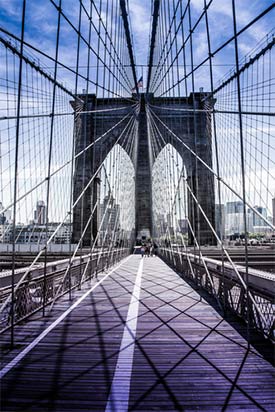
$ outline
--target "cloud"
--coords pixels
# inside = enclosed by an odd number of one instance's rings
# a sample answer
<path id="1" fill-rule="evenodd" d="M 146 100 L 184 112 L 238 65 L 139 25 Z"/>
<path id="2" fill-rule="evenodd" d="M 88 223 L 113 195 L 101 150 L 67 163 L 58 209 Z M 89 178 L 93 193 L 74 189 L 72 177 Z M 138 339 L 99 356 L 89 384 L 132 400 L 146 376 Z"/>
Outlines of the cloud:
<path id="1" fill-rule="evenodd" d="M 146 65 L 148 60 L 149 50 L 150 23 L 151 17 L 151 2 L 147 0 L 129 0 L 129 9 L 131 22 L 131 26 L 133 31 L 133 40 L 135 56 L 137 65 Z M 141 70 L 138 68 L 138 77 L 141 73 Z M 145 75 L 146 70 L 143 74 Z"/>
<path id="2" fill-rule="evenodd" d="M 49 0 L 27 0 L 25 36 L 27 41 L 50 56 L 54 57 L 55 53 L 57 21 L 58 12 Z M 151 0 L 128 0 L 131 24 L 133 45 L 137 65 L 146 65 L 148 61 L 152 13 L 151 6 Z M 233 34 L 232 9 L 231 0 L 213 0 L 208 11 L 212 52 Z M 74 70 L 76 64 L 77 34 L 62 17 L 59 53 L 60 61 Z M 22 0 L 0 0 L 0 15 L 1 25 L 11 32 L 19 36 L 21 27 Z M 240 58 L 249 53 L 272 26 L 272 15 L 270 14 L 253 26 L 239 38 L 239 44 Z M 271 3 L 267 0 L 236 0 L 238 30 L 243 27 Z M 214 84 L 227 73 L 230 67 L 234 69 L 235 63 L 233 41 L 213 58 Z M 193 34 L 194 65 L 196 66 L 208 56 L 208 48 L 205 21 L 203 17 Z M 44 102 L 42 94 L 25 104 L 25 110 L 37 111 L 46 109 L 51 102 L 51 94 L 46 88 L 43 92 L 46 97 Z M 78 27 L 79 2 L 75 0 L 63 0 L 63 11 L 74 26 Z M 202 86 L 209 91 L 209 68 L 207 64 L 195 73 L 195 90 Z M 39 130 L 44 126 L 45 140 L 49 133 L 45 125 L 45 121 L 35 120 L 33 130 L 25 128 L 25 136 L 29 135 L 31 141 L 39 135 L 42 141 L 43 134 Z M 70 89 L 74 90 L 75 84 L 75 74 L 59 66 L 58 71 L 58 78 Z M 32 159 L 25 158 L 25 178 L 30 180 L 30 176 L 40 177 L 45 174 L 42 161 L 36 170 L 30 166 Z M 86 76 L 87 69 L 88 51 L 85 41 L 81 40 L 80 57 L 80 73 Z M 204 8 L 204 0 L 191 0 L 192 26 L 196 21 Z M 31 50 L 25 48 L 25 52 L 31 53 L 38 62 L 49 72 L 53 73 L 54 63 Z M 88 40 L 90 22 L 82 11 L 81 29 L 84 39 Z M 66 119 L 56 136 L 60 137 L 69 136 L 73 129 Z M 54 150 L 53 168 L 58 167 L 58 155 L 68 157 L 70 151 L 68 146 L 68 153 L 59 154 L 58 150 Z M 97 37 L 96 29 L 92 28 L 91 46 L 97 51 Z M 102 21 L 107 22 L 107 4 L 112 2 L 103 1 L 102 6 Z M 68 96 L 61 99 L 63 103 L 60 110 L 70 111 L 69 100 Z M 104 57 L 104 47 L 105 33 L 102 29 L 101 34 L 103 38 L 99 48 L 100 56 Z M 180 57 L 179 80 L 184 77 L 182 53 Z M 113 37 L 117 23 L 110 23 L 110 11 L 108 17 L 108 27 L 110 33 L 112 27 Z M 191 69 L 190 55 L 188 45 L 187 50 L 187 74 Z M 90 79 L 96 82 L 96 69 L 90 67 Z M 98 63 L 95 54 L 91 53 L 90 66 L 94 66 Z M 178 49 L 183 43 L 181 29 L 177 36 Z M 93 24 L 98 28 L 98 18 L 97 14 L 93 8 Z M 0 73 L 5 77 L 5 63 L 0 60 Z M 184 20 L 185 37 L 189 34 L 188 19 Z M 33 154 L 33 159 L 39 160 L 41 155 L 38 148 Z M 79 80 L 78 91 L 86 86 L 85 80 Z M 191 75 L 188 79 L 188 93 L 191 89 Z M 236 127 L 232 122 L 232 135 L 236 134 Z M 7 132 L 2 131 L 1 139 L 7 138 Z M 90 84 L 89 92 L 95 92 L 95 88 Z M 143 71 L 144 79 L 146 85 L 146 67 Z M 83 1 L 88 10 L 90 1 Z M 185 94 L 183 81 L 180 93 Z M 15 105 L 15 100 L 12 96 L 9 103 Z M 7 154 L 7 144 L 1 147 Z M 3 165 L 6 166 L 8 157 L 6 154 Z M 141 75 L 142 71 L 139 66 L 137 76 Z M 2 180 L 10 179 L 9 175 L 5 175 Z M 99 82 L 103 82 L 101 73 L 99 77 Z M 177 71 L 174 69 L 174 77 L 177 78 Z M 5 89 L 0 89 L 0 93 L 5 94 Z M 251 174 L 251 181 L 257 178 Z M 0 103 L 1 114 L 3 107 L 3 103 Z M 28 87 L 24 77 L 24 87 Z M 24 167 L 20 162 L 20 171 Z M 33 92 L 30 85 L 28 92 Z M 173 2 L 167 1 L 172 7 Z M 41 97 L 41 106 L 38 102 Z M 273 185 L 270 190 L 275 190 Z M 179 22 L 179 14 L 176 21 Z M 185 6 L 186 1 L 181 3 Z M 46 81 L 43 87 L 47 86 Z M 0 82 L 0 87 L 4 87 Z"/>

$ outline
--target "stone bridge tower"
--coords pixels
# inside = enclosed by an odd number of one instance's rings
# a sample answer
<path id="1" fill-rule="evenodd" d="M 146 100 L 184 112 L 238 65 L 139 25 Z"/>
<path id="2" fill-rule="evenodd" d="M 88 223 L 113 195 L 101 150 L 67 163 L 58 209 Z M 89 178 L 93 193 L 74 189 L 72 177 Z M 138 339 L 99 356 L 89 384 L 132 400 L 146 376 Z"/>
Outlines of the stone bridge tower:
<path id="1" fill-rule="evenodd" d="M 179 152 L 186 167 L 189 184 L 212 225 L 215 227 L 215 199 L 213 174 L 192 155 L 181 142 L 187 145 L 207 164 L 212 168 L 212 152 L 211 117 L 205 108 L 214 105 L 207 93 L 196 93 L 184 98 L 155 98 L 151 96 L 140 95 L 140 109 L 137 119 L 139 123 L 138 128 L 138 138 L 133 150 L 129 153 L 128 145 L 123 146 L 133 162 L 136 172 L 136 238 L 152 236 L 152 208 L 151 177 L 154 160 L 149 158 L 149 144 L 146 111 L 146 102 L 154 105 L 154 111 L 159 117 L 178 138 L 173 137 L 165 128 L 160 126 L 163 138 L 158 147 L 159 153 L 169 142 Z M 100 181 L 96 177 L 89 186 L 90 179 L 113 147 L 119 135 L 125 126 L 124 121 L 77 159 L 75 165 L 74 186 L 73 199 L 76 200 L 87 185 L 88 187 L 82 199 L 73 210 L 73 242 L 78 242 L 98 197 Z M 76 154 L 95 141 L 127 114 L 132 103 L 117 99 L 97 99 L 95 95 L 83 96 L 82 111 L 91 111 L 95 108 L 99 109 L 118 108 L 121 104 L 121 110 L 82 114 L 75 120 L 75 150 Z M 190 221 L 194 224 L 196 238 L 200 240 L 200 244 L 215 244 L 214 237 L 208 225 L 191 196 L 188 196 L 188 212 Z M 91 245 L 91 239 L 96 237 L 97 229 L 97 215 L 95 212 L 94 218 L 83 239 L 83 246 Z M 189 243 L 193 244 L 194 240 L 192 234 L 189 232 Z M 77 104 L 79 112 L 79 103 L 71 102 L 75 110 Z M 194 107 L 202 110 L 193 112 Z M 167 106 L 174 110 L 169 111 Z"/>

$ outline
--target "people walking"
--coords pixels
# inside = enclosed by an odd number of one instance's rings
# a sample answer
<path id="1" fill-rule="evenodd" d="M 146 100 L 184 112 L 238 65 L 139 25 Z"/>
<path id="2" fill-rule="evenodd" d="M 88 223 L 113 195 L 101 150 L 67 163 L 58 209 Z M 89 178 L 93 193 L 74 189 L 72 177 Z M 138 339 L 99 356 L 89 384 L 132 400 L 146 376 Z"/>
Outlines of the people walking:
<path id="1" fill-rule="evenodd" d="M 142 245 L 141 247 L 141 251 L 142 259 L 144 257 L 145 249 L 144 245 Z"/>
<path id="2" fill-rule="evenodd" d="M 146 257 L 153 257 L 155 253 L 155 248 L 153 243 L 149 242 L 147 243 L 143 243 L 141 246 L 140 251 L 141 249 L 141 255 L 143 259 L 144 255 Z"/>

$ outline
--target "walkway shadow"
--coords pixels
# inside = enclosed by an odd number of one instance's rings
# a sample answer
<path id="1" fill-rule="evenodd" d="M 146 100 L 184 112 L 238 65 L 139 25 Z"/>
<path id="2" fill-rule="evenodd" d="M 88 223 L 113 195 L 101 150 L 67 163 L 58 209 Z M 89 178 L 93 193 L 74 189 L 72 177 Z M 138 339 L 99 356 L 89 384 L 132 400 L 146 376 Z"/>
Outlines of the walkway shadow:
<path id="1" fill-rule="evenodd" d="M 193 282 L 191 279 L 186 277 L 181 273 L 175 270 L 172 266 L 165 262 L 172 270 L 198 293 L 202 299 L 203 299 L 216 310 L 221 317 L 227 322 L 248 342 L 248 338 L 247 333 L 248 332 L 246 323 L 240 318 L 232 312 L 223 310 L 217 302 L 217 300 L 206 291 Z M 275 364 L 274 348 L 272 343 L 266 339 L 264 339 L 262 335 L 254 329 L 250 328 L 249 333 L 250 343 L 262 356 L 266 360 L 274 366 Z"/>
<path id="2" fill-rule="evenodd" d="M 250 405 L 253 409 L 266 410 L 259 402 L 250 387 L 246 388 L 243 384 L 239 384 L 238 380 L 246 363 L 248 356 L 261 357 L 252 348 L 229 336 L 217 329 L 224 321 L 222 312 L 215 316 L 219 319 L 213 327 L 205 324 L 188 312 L 197 305 L 204 305 L 205 295 L 204 291 L 199 291 L 196 287 L 197 298 L 192 296 L 193 284 L 191 292 L 187 290 L 181 297 L 187 296 L 191 303 L 180 313 L 167 320 L 158 315 L 158 308 L 166 306 L 168 311 L 173 308 L 178 298 L 168 301 L 163 299 L 163 291 L 154 293 L 151 285 L 155 283 L 156 289 L 165 281 L 165 273 L 161 274 L 158 269 L 157 273 L 160 278 L 150 278 L 149 286 L 146 290 L 146 297 L 141 300 L 141 305 L 146 307 L 146 312 L 139 315 L 139 325 L 142 325 L 143 316 L 147 317 L 146 322 L 152 317 L 152 326 L 148 332 L 140 334 L 135 342 L 136 346 L 135 358 L 137 355 L 137 370 L 144 368 L 146 375 L 143 389 L 135 386 L 135 382 L 138 377 L 138 371 L 133 383 L 133 394 L 129 410 L 133 411 L 143 408 L 159 395 L 165 398 L 165 393 L 171 404 L 171 410 L 183 411 L 184 408 L 181 395 L 178 390 L 178 385 L 175 380 L 175 375 L 184 370 L 186 363 L 190 365 L 201 365 L 202 371 L 205 376 L 196 381 L 198 373 L 195 367 L 194 376 L 189 377 L 190 385 L 194 378 L 195 385 L 200 386 L 200 380 L 208 379 L 208 373 L 218 381 L 208 381 L 209 389 L 208 396 L 211 403 L 211 393 L 214 398 L 213 387 L 221 391 L 218 410 L 226 410 L 229 405 L 233 394 L 239 393 L 245 403 Z M 235 348 L 239 348 L 239 356 L 229 369 L 223 367 L 216 359 L 212 357 L 210 352 L 208 357 L 207 347 L 208 343 L 214 348 L 216 336 L 220 336 L 220 341 L 230 341 Z M 172 342 L 181 341 L 182 345 L 178 350 L 178 355 L 182 352 L 182 356 L 175 356 L 175 350 L 171 351 L 166 363 L 171 364 L 167 370 L 163 370 L 162 365 L 165 361 L 157 354 L 163 347 L 162 341 L 159 342 L 159 349 L 155 348 L 155 354 L 151 346 L 156 340 L 154 333 L 160 328 L 160 340 L 162 335 L 165 343 L 165 334 L 173 332 L 175 336 Z M 203 331 L 201 339 L 194 343 L 188 336 L 184 336 L 183 332 L 178 330 L 171 326 L 171 322 L 182 314 L 208 330 Z M 156 308 L 150 308 L 150 299 L 147 295 L 151 290 L 152 298 L 160 300 L 160 306 Z M 167 292 L 178 289 L 177 286 L 167 288 Z M 211 307 L 217 308 L 218 304 L 214 305 L 210 301 Z M 149 337 L 149 343 L 144 339 Z M 183 379 L 181 374 L 178 379 Z M 186 386 L 189 381 L 184 381 Z M 194 390 L 191 386 L 190 393 Z M 198 392 L 194 399 L 195 403 Z M 243 325 L 245 331 L 247 326 Z M 151 368 L 152 373 L 148 372 Z M 120 279 L 124 277 L 119 275 Z"/>

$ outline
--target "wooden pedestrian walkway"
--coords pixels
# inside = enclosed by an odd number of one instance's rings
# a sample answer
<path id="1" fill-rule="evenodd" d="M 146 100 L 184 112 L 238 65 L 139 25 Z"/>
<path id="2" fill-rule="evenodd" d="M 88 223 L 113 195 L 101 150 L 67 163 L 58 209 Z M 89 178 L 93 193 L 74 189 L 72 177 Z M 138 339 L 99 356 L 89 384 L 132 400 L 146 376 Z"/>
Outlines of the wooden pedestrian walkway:
<path id="1" fill-rule="evenodd" d="M 157 257 L 143 258 L 134 254 L 108 275 L 101 276 L 102 283 L 96 287 L 87 285 L 85 290 L 75 291 L 74 308 L 70 308 L 66 295 L 59 300 L 51 316 L 42 319 L 37 313 L 27 324 L 16 328 L 17 347 L 10 353 L 6 349 L 7 333 L 2 336 L 2 411 L 114 411 L 118 412 L 133 411 L 274 411 L 274 372 L 270 363 L 252 346 L 248 349 L 246 341 L 239 332 L 168 266 Z"/>

